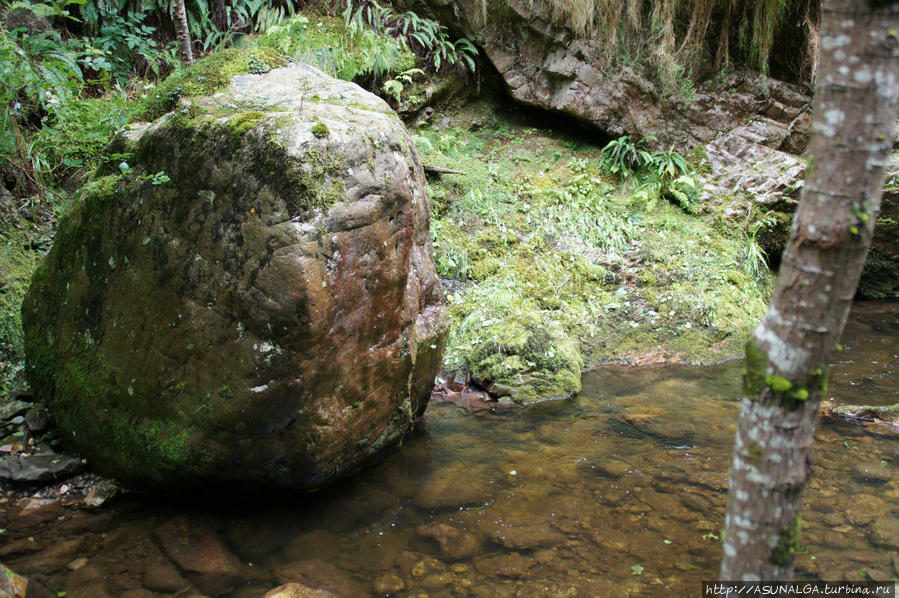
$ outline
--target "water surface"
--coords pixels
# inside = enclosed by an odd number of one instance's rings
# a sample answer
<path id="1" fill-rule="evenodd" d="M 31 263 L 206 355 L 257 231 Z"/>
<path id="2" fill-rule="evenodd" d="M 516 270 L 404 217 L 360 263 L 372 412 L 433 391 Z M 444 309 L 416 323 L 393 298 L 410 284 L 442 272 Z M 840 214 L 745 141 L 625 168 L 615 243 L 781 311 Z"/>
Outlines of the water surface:
<path id="1" fill-rule="evenodd" d="M 306 498 L 233 504 L 189 504 L 132 496 L 98 513 L 76 512 L 29 529 L 6 532 L 8 542 L 32 536 L 40 550 L 6 559 L 12 569 L 35 575 L 50 588 L 76 595 L 87 574 L 67 568 L 73 555 L 85 559 L 109 596 L 191 596 L 193 589 L 160 591 L 160 572 L 174 573 L 152 532 L 172 520 L 207 531 L 243 563 L 243 578 L 225 597 L 255 597 L 291 578 L 349 595 L 441 596 L 696 596 L 702 581 L 716 578 L 729 463 L 737 414 L 741 364 L 736 361 L 712 367 L 603 367 L 585 375 L 581 396 L 503 413 L 467 412 L 449 404 L 431 404 L 422 428 L 385 462 L 346 482 Z M 805 497 L 802 551 L 797 560 L 797 575 L 810 580 L 895 579 L 899 573 L 896 530 L 899 526 L 899 446 L 896 435 L 822 417 L 816 437 L 813 477 Z M 863 304 L 856 307 L 831 376 L 829 395 L 835 403 L 893 404 L 899 401 L 899 304 Z M 175 571 L 173 584 L 191 585 Z"/>

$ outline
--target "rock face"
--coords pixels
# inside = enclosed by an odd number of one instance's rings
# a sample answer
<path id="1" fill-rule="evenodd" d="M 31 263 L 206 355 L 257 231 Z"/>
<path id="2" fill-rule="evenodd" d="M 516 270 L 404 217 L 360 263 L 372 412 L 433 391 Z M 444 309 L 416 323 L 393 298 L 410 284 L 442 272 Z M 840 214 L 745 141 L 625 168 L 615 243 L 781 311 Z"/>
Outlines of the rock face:
<path id="1" fill-rule="evenodd" d="M 125 134 L 119 149 L 131 155 L 119 174 L 99 178 L 85 188 L 83 202 L 62 222 L 51 252 L 36 273 L 23 306 L 28 375 L 35 392 L 48 399 L 67 440 L 102 471 L 136 485 L 188 487 L 212 483 L 313 488 L 352 471 L 399 442 L 425 408 L 442 358 L 448 326 L 429 241 L 429 211 L 420 160 L 407 131 L 385 103 L 354 85 L 331 78 L 310 67 L 295 64 L 263 74 L 234 76 L 229 88 Z"/>
<path id="2" fill-rule="evenodd" d="M 721 132 L 732 129 L 751 117 L 763 117 L 788 124 L 794 143 L 804 145 L 802 128 L 789 126 L 792 121 L 803 121 L 808 99 L 793 86 L 772 79 L 763 84 L 758 76 L 735 75 L 711 88 L 700 88 L 689 99 L 681 98 L 675 90 L 667 90 L 627 66 L 608 67 L 608 50 L 590 36 L 577 36 L 565 27 L 553 23 L 551 3 L 528 0 L 505 0 L 490 2 L 479 0 L 405 0 L 405 4 L 453 26 L 481 47 L 488 60 L 494 65 L 513 98 L 524 104 L 563 113 L 587 122 L 613 136 L 628 135 L 636 139 L 655 135 L 660 147 L 690 148 L 710 142 Z M 766 89 L 760 94 L 754 91 L 759 84 Z"/>
<path id="3" fill-rule="evenodd" d="M 607 51 L 594 37 L 574 35 L 568 28 L 555 24 L 549 3 L 530 0 L 504 0 L 493 2 L 478 0 L 405 0 L 403 4 L 448 23 L 479 45 L 498 72 L 511 96 L 521 103 L 575 117 L 612 136 L 628 135 L 634 139 L 657 138 L 649 144 L 684 152 L 701 147 L 710 170 L 703 175 L 702 204 L 721 208 L 728 217 L 765 222 L 756 239 L 776 264 L 789 235 L 790 224 L 800 192 L 806 163 L 800 157 L 808 142 L 811 98 L 798 86 L 748 72 L 736 72 L 710 84 L 700 84 L 694 93 L 684 93 L 647 78 L 629 66 L 608 67 Z M 892 191 L 887 191 L 875 232 L 874 245 L 860 285 L 859 295 L 871 298 L 899 298 L 899 244 L 896 240 L 896 212 L 899 199 L 893 178 Z"/>

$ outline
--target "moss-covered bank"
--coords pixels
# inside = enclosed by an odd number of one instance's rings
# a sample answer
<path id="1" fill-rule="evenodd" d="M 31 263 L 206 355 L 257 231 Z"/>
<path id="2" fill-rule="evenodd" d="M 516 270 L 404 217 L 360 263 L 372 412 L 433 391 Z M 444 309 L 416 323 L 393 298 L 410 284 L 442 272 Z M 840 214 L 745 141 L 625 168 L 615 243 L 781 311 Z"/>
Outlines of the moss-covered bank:
<path id="1" fill-rule="evenodd" d="M 646 363 L 665 360 L 704 363 L 740 356 L 748 332 L 762 316 L 771 286 L 771 275 L 753 259 L 753 239 L 743 218 L 730 220 L 718 211 L 696 206 L 697 214 L 689 214 L 680 207 L 640 189 L 634 181 L 611 177 L 599 168 L 600 140 L 567 135 L 516 115 L 516 111 L 481 102 L 451 114 L 449 127 L 420 126 L 415 139 L 426 163 L 465 171 L 468 176 L 448 175 L 430 182 L 433 212 L 432 233 L 438 270 L 449 290 L 453 326 L 444 366 L 447 376 L 466 375 L 497 394 L 522 402 L 577 393 L 580 377 L 571 373 L 586 365 L 608 362 Z"/>

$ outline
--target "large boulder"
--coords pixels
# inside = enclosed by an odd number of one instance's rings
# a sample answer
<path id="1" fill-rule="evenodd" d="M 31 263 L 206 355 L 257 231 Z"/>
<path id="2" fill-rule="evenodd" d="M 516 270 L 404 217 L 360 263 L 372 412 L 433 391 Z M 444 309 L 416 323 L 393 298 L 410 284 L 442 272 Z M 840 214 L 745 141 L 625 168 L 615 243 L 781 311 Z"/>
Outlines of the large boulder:
<path id="1" fill-rule="evenodd" d="M 36 393 L 49 401 L 67 441 L 99 470 L 135 485 L 182 489 L 213 484 L 314 488 L 356 469 L 398 443 L 427 404 L 444 349 L 448 325 L 429 240 L 429 209 L 420 159 L 405 128 L 385 103 L 351 83 L 335 80 L 308 66 L 295 64 L 263 74 L 236 75 L 222 92 L 185 103 L 153 124 L 133 128 L 114 149 L 127 154 L 120 173 L 98 178 L 83 190 L 83 200 L 63 221 L 47 259 L 38 269 L 23 305 L 28 377 Z"/>

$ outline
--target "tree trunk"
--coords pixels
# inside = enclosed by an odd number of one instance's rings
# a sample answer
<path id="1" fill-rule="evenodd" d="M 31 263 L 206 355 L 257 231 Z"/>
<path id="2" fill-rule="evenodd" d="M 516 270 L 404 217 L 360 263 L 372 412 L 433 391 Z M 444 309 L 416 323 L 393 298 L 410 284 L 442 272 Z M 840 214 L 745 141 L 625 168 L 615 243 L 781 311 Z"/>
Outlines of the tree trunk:
<path id="1" fill-rule="evenodd" d="M 212 18 L 214 23 L 219 30 L 225 30 L 228 24 L 227 11 L 225 0 L 215 0 L 214 5 Z"/>
<path id="2" fill-rule="evenodd" d="M 828 362 L 843 329 L 871 241 L 874 222 L 880 206 L 884 170 L 891 148 L 899 98 L 899 3 L 857 0 L 827 0 L 822 10 L 821 52 L 806 180 L 769 309 L 747 345 L 742 402 L 731 471 L 720 579 L 731 581 L 791 581 L 799 534 L 801 504 L 809 470 L 816 412 L 826 387 Z"/>
<path id="3" fill-rule="evenodd" d="M 193 56 L 186 10 L 184 0 L 172 0 L 178 41 L 183 61 L 189 65 L 193 63 Z"/>

